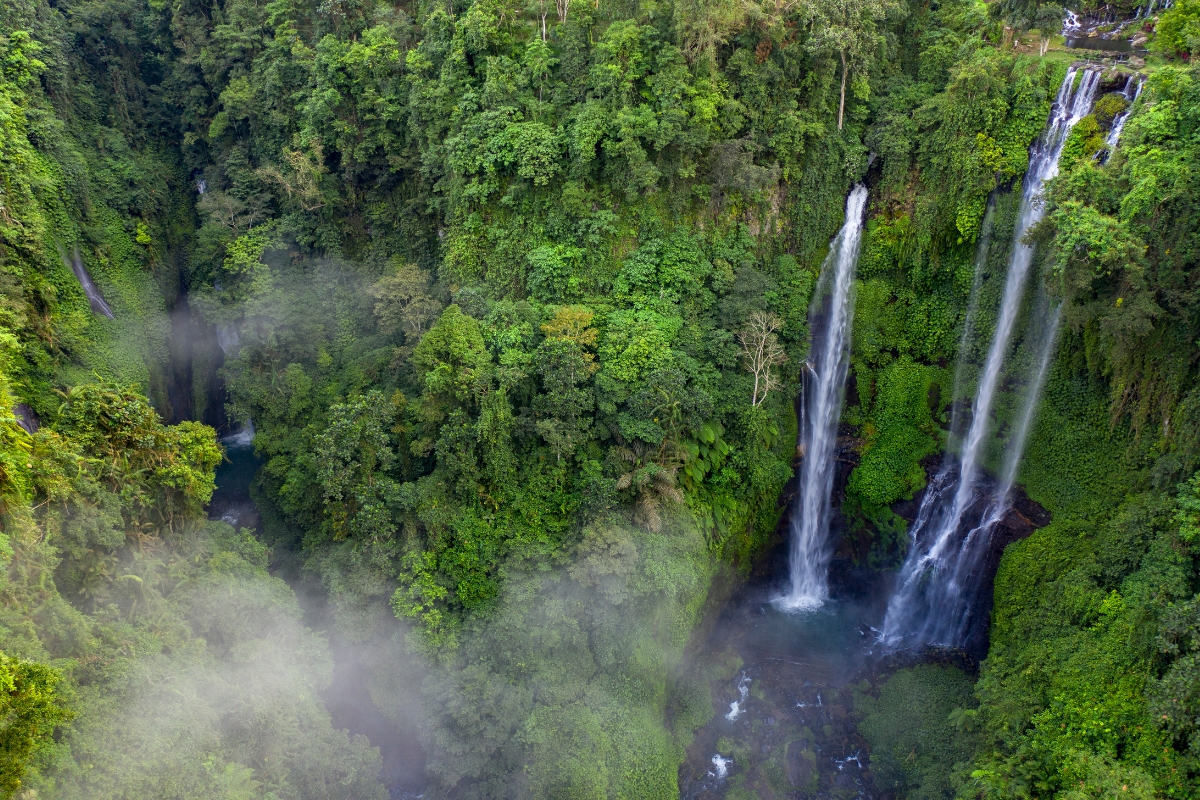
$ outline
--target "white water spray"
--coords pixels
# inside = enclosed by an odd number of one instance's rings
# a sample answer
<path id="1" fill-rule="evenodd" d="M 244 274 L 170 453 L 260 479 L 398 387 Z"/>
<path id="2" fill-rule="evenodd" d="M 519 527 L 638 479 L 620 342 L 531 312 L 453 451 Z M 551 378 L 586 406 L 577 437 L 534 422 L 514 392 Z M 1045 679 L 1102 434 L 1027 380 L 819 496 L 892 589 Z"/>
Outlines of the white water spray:
<path id="1" fill-rule="evenodd" d="M 254 437 L 256 432 L 251 419 L 247 418 L 244 424 L 235 432 L 221 438 L 221 442 L 230 448 L 246 448 L 252 446 Z"/>
<path id="2" fill-rule="evenodd" d="M 743 672 L 739 679 L 737 686 L 739 694 L 739 699 L 730 704 L 730 710 L 724 717 L 730 721 L 735 721 L 744 709 L 742 705 L 746 702 L 748 695 L 751 681 L 750 677 Z"/>
<path id="3" fill-rule="evenodd" d="M 1011 467 L 990 501 L 980 495 L 981 459 L 991 424 L 991 413 L 1032 262 L 1033 246 L 1024 242 L 1025 235 L 1045 215 L 1040 196 L 1044 185 L 1058 174 L 1060 154 L 1071 129 L 1091 111 L 1101 76 L 1100 70 L 1086 69 L 1076 90 L 1077 68 L 1071 67 L 1062 83 L 1044 134 L 1032 149 L 998 320 L 972 407 L 971 423 L 963 443 L 956 482 L 950 475 L 952 469 L 944 468 L 928 487 L 912 529 L 909 552 L 900 574 L 898 588 L 890 601 L 881 637 L 888 645 L 915 638 L 918 643 L 960 645 L 965 632 L 966 599 L 962 577 L 971 572 L 992 529 L 1007 509 L 1006 499 L 1020 456 L 1053 343 L 1053 331 L 1043 337 L 1046 347 L 1039 373 L 1032 378 L 1026 399 L 1029 409 L 1019 424 L 1019 441 L 1010 442 L 1008 457 Z M 963 540 L 958 534 L 966 512 L 982 503 L 986 504 L 977 524 Z"/>
<path id="4" fill-rule="evenodd" d="M 865 217 L 867 188 L 859 183 L 848 196 L 844 225 L 832 244 L 825 262 L 809 316 L 814 328 L 809 365 L 802 381 L 803 389 L 800 436 L 803 456 L 798 507 L 792 515 L 789 592 L 777 601 L 786 610 L 818 607 L 828 597 L 827 570 L 830 555 L 828 545 L 835 466 L 837 427 L 844 399 L 844 386 L 848 370 L 850 335 L 853 311 L 852 289 Z"/>

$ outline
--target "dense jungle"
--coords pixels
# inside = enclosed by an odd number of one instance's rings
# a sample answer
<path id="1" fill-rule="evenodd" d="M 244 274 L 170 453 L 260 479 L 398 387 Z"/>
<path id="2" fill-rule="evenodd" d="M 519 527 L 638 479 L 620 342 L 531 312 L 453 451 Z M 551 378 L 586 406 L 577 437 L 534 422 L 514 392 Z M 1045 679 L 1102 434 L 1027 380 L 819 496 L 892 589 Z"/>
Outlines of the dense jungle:
<path id="1" fill-rule="evenodd" d="M 680 798 L 696 756 L 712 770 L 699 798 L 1200 798 L 1200 70 L 1200 2 L 1060 6 L 1024 0 L 4 0 L 0 23 L 0 798 L 83 799 Z M 870 596 L 897 582 L 913 546 L 913 516 L 980 384 L 1012 249 L 1031 246 L 1033 278 L 1017 322 L 1058 321 L 1025 442 L 1015 371 L 1002 376 L 979 463 L 995 476 L 1016 447 L 1015 484 L 1040 517 L 998 555 L 977 648 L 909 647 L 848 676 L 835 721 L 760 750 L 705 733 L 764 697 L 741 652 L 712 632 L 725 604 L 753 580 L 778 580 L 802 464 L 800 396 L 820 326 L 821 278 L 858 183 L 867 191 L 852 291 L 830 545 L 833 596 Z M 1096 98 L 1069 130 L 1026 233 L 1020 189 L 1057 97 L 1089 80 Z M 1118 58 L 1065 45 L 1066 16 L 1131 22 L 1138 52 Z M 854 782 L 835 779 L 850 758 L 796 744 L 843 736 L 857 765 Z M 228 513 L 221 494 L 238 481 L 248 513 Z"/>

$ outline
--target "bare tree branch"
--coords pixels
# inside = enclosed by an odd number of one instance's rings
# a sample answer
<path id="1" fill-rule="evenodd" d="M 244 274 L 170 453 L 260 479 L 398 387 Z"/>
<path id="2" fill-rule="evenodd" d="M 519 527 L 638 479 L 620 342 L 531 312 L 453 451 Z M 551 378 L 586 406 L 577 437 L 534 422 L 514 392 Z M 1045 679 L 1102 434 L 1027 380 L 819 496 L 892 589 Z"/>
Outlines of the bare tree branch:
<path id="1" fill-rule="evenodd" d="M 774 368 L 786 362 L 786 354 L 778 340 L 777 332 L 782 328 L 782 321 L 776 314 L 756 310 L 751 316 L 746 329 L 738 335 L 747 369 L 754 377 L 754 386 L 752 396 L 752 406 L 759 406 L 771 390 L 780 388 L 781 384 Z"/>

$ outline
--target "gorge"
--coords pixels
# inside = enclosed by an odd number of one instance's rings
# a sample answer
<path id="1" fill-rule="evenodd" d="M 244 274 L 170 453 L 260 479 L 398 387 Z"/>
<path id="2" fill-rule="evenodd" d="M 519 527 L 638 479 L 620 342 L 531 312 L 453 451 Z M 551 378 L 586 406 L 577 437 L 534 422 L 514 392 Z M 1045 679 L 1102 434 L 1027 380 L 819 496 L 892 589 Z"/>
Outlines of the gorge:
<path id="1" fill-rule="evenodd" d="M 563 2 L 355 0 L 16 0 L 0 5 L 0 728 L 0 799 L 168 800 L 622 798 L 1200 798 L 1200 569 L 1200 103 L 1196 3 L 1070 7 L 1002 0 Z"/>

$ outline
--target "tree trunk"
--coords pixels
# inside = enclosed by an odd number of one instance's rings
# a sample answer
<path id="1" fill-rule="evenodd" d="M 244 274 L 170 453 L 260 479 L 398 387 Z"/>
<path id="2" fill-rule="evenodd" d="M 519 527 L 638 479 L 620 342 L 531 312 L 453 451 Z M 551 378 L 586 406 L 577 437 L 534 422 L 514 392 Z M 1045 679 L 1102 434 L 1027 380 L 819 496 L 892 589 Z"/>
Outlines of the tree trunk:
<path id="1" fill-rule="evenodd" d="M 840 101 L 838 119 L 838 131 L 842 130 L 843 125 L 845 102 L 845 95 L 847 79 L 847 74 L 846 59 L 844 51 L 841 54 L 842 67 L 843 67 L 841 80 Z"/>

